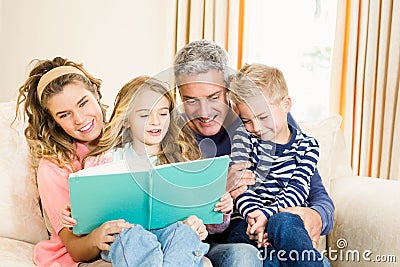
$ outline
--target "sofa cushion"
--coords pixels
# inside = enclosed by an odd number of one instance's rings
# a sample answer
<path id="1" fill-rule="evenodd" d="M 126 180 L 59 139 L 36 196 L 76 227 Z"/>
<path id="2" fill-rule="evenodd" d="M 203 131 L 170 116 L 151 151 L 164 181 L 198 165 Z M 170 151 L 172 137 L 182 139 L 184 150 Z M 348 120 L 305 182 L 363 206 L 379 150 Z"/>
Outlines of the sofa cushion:
<path id="1" fill-rule="evenodd" d="M 33 261 L 33 249 L 34 245 L 29 243 L 12 239 L 0 237 L 0 266 L 15 267 L 34 267 L 36 266 Z"/>
<path id="2" fill-rule="evenodd" d="M 11 128 L 10 125 L 15 115 L 15 102 L 9 102 L 5 103 L 0 103 L 0 203 L 0 237 L 5 237 L 13 239 L 25 241 L 34 244 L 41 240 L 48 238 L 47 231 L 41 213 L 39 205 L 39 197 L 36 183 L 36 179 L 29 165 L 27 147 L 24 135 L 24 126 L 22 122 L 15 123 Z"/>
<path id="3" fill-rule="evenodd" d="M 339 115 L 332 115 L 332 116 L 317 122 L 312 123 L 308 122 L 300 122 L 299 124 L 303 132 L 317 139 L 320 147 L 320 154 L 317 166 L 319 172 L 322 178 L 324 184 L 328 192 L 330 188 L 330 180 L 332 177 L 332 173 L 333 169 L 339 167 L 334 164 L 335 160 L 332 155 L 334 148 L 337 135 L 340 130 L 341 118 Z"/>
<path id="4" fill-rule="evenodd" d="M 328 249 L 332 252 L 332 257 L 343 255 L 346 257 L 352 257 L 359 256 L 360 261 L 337 260 L 334 266 L 399 266 L 394 260 L 399 261 L 400 257 L 400 217 L 398 212 L 398 208 L 400 204 L 400 181 L 389 180 L 366 177 L 352 176 L 332 180 L 331 195 L 336 206 L 335 219 L 335 226 L 328 239 Z M 380 256 L 388 262 L 385 263 L 379 263 L 375 261 Z"/>

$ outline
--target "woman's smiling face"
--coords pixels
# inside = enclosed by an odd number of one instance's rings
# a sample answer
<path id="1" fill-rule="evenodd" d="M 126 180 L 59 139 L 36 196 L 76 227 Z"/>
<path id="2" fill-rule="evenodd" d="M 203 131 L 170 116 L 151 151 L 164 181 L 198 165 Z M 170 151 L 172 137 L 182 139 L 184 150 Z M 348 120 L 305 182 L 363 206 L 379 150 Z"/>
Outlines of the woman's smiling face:
<path id="1" fill-rule="evenodd" d="M 48 101 L 47 108 L 57 124 L 69 135 L 89 147 L 92 142 L 98 139 L 102 132 L 103 126 L 103 114 L 96 94 L 87 89 L 85 85 L 80 82 L 74 82 L 64 86 L 63 91 L 51 97 Z"/>

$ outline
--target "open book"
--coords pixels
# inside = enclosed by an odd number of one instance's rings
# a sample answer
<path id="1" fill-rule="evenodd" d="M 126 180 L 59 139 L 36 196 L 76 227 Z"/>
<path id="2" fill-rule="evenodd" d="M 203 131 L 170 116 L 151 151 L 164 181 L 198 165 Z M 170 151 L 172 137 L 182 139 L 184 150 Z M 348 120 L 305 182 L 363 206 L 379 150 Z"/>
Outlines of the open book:
<path id="1" fill-rule="evenodd" d="M 214 210 L 216 204 L 225 192 L 229 159 L 227 156 L 149 167 L 144 167 L 143 164 L 122 160 L 81 170 L 69 176 L 70 197 L 72 216 L 77 222 L 73 229 L 74 234 L 87 234 L 108 220 L 124 219 L 130 223 L 142 225 L 146 229 L 155 229 L 165 227 L 177 221 L 185 219 L 191 215 L 195 215 L 203 220 L 205 224 L 221 223 L 223 214 Z"/>

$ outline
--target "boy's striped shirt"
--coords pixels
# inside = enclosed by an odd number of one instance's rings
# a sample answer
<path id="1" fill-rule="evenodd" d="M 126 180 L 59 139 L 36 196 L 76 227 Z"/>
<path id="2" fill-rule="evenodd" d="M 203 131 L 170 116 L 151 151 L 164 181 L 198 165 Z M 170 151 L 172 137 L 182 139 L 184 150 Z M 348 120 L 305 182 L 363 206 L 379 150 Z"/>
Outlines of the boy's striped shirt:
<path id="1" fill-rule="evenodd" d="M 290 141 L 284 145 L 278 144 L 268 141 L 263 141 L 246 131 L 244 126 L 239 127 L 233 139 L 231 158 L 231 164 L 250 161 L 253 165 L 251 169 L 256 175 L 256 184 L 249 186 L 248 190 L 235 200 L 235 205 L 236 211 L 232 215 L 232 219 L 240 217 L 247 219 L 247 214 L 258 209 L 262 211 L 268 219 L 282 208 L 307 205 L 306 200 L 309 194 L 310 186 L 310 180 L 315 171 L 319 155 L 319 147 L 316 139 L 308 136 L 289 125 L 289 128 L 292 134 Z"/>

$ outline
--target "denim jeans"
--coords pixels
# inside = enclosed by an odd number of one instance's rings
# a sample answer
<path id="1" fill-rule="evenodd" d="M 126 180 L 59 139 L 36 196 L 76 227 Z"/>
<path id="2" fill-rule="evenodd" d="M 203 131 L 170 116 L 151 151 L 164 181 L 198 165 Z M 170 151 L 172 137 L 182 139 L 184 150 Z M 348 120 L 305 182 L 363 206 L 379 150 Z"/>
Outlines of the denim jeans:
<path id="1" fill-rule="evenodd" d="M 206 256 L 210 259 L 214 267 L 237 267 L 241 266 L 245 267 L 249 266 L 254 267 L 262 267 L 264 262 L 257 257 L 258 251 L 254 246 L 247 244 L 243 243 L 227 244 L 219 244 L 215 243 L 211 245 L 210 250 Z"/>
<path id="2" fill-rule="evenodd" d="M 264 267 L 275 266 L 324 266 L 323 258 L 319 252 L 313 248 L 312 242 L 304 226 L 303 222 L 299 216 L 289 213 L 282 212 L 276 214 L 269 219 L 266 227 L 266 231 L 268 234 L 268 240 L 271 245 L 265 248 L 260 249 L 257 255 L 264 260 Z M 231 221 L 228 239 L 228 243 L 244 243 L 257 246 L 256 242 L 249 239 L 246 233 L 247 227 L 247 222 L 243 220 L 238 219 Z"/>
<path id="3" fill-rule="evenodd" d="M 196 233 L 190 227 L 178 222 L 162 229 L 147 231 L 142 226 L 136 225 L 131 228 L 124 231 L 120 234 L 116 235 L 115 241 L 111 244 L 110 251 L 102 251 L 101 255 L 103 259 L 112 263 L 113 267 L 120 267 L 159 266 L 165 267 L 188 266 L 203 266 L 202 258 L 208 251 L 209 245 L 200 241 Z"/>

